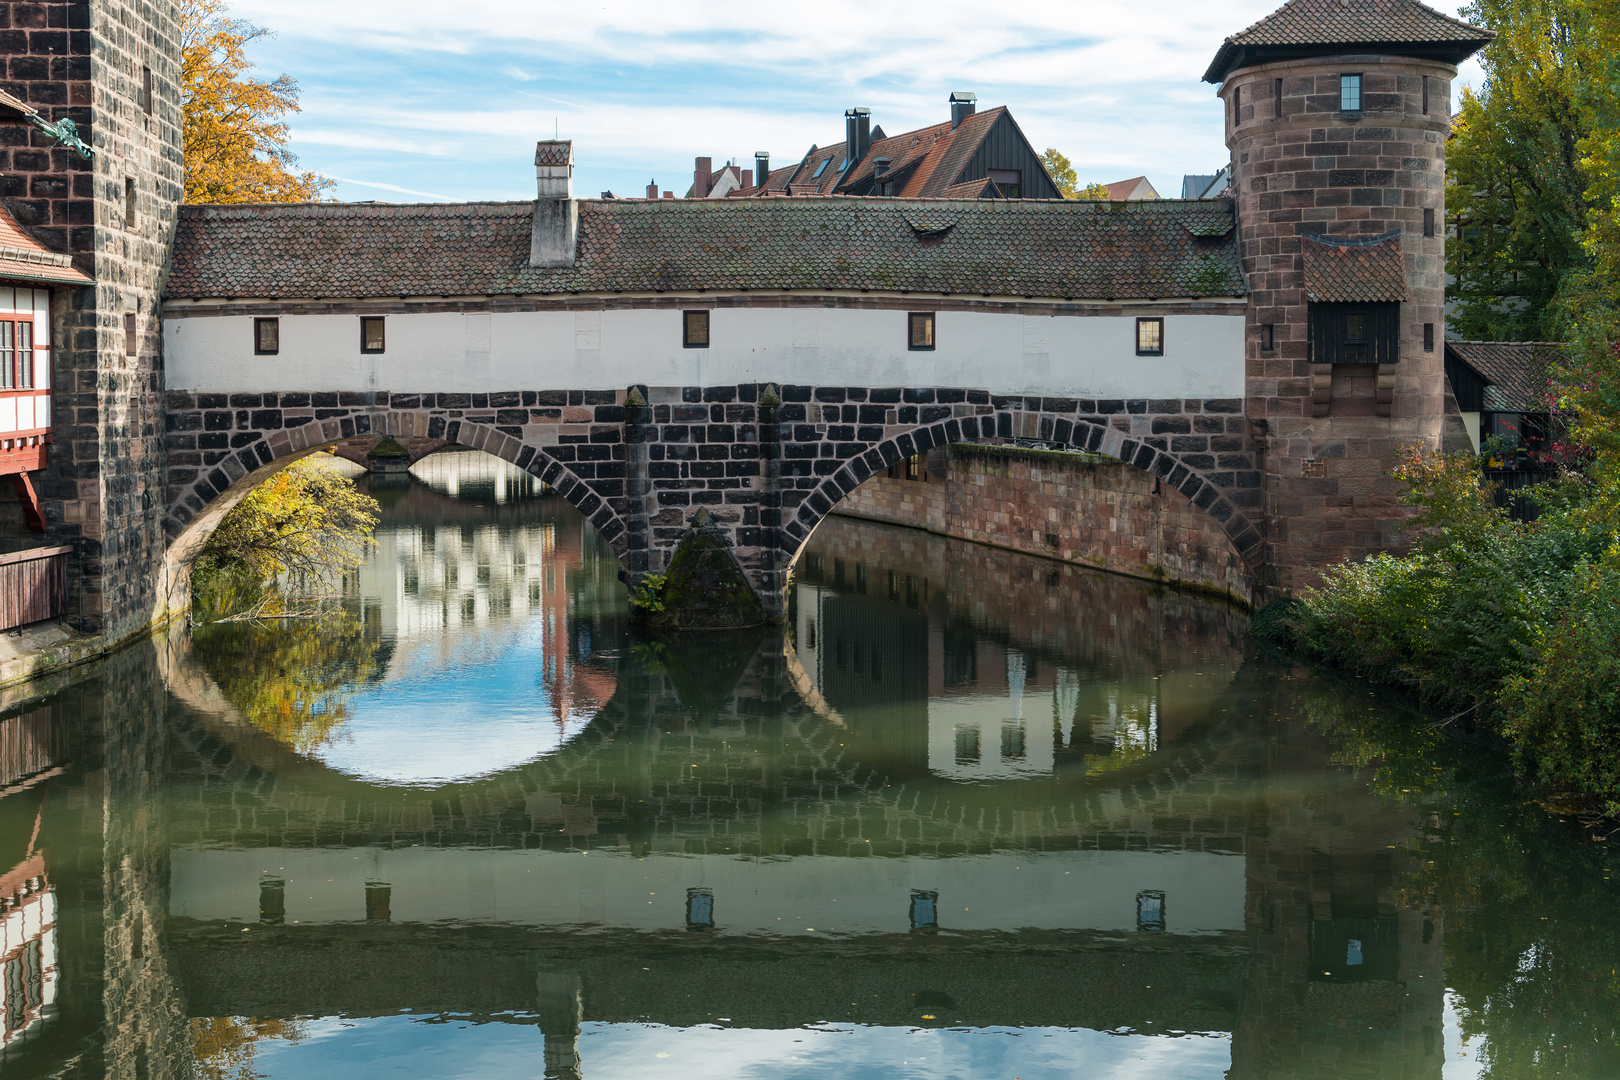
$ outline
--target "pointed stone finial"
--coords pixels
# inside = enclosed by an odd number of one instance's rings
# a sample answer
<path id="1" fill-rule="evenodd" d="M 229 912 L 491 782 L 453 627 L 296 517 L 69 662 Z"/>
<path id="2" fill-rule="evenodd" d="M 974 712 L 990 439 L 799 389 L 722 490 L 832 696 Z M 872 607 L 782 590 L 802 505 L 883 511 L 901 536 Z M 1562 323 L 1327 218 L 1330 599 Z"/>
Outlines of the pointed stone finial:
<path id="1" fill-rule="evenodd" d="M 713 520 L 706 507 L 700 507 L 692 519 L 692 526 L 699 529 L 704 529 L 709 527 L 713 524 Z"/>

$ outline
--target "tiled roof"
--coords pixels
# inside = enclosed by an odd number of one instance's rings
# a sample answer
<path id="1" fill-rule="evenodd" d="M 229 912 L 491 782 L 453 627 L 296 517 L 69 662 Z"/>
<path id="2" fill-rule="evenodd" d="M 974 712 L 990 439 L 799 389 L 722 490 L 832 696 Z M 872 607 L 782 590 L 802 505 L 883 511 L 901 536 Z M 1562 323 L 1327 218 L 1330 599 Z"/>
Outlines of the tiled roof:
<path id="1" fill-rule="evenodd" d="M 1108 199 L 1112 201 L 1134 201 L 1158 199 L 1159 195 L 1145 175 L 1104 185 L 1108 193 Z"/>
<path id="2" fill-rule="evenodd" d="M 1246 29 L 1225 39 L 1203 80 L 1219 84 L 1234 67 L 1242 66 L 1250 58 L 1261 61 L 1322 53 L 1327 48 L 1358 46 L 1401 47 L 1459 62 L 1495 37 L 1494 33 L 1443 14 L 1413 0 L 1292 0 Z"/>
<path id="3" fill-rule="evenodd" d="M 348 298 L 712 290 L 873 290 L 1109 299 L 1245 295 L 1229 201 L 1109 203 L 1054 200 L 922 200 L 826 197 L 710 200 L 581 200 L 577 264 L 560 270 L 529 267 L 532 203 L 189 205 L 180 209 L 167 296 L 171 298 Z"/>
<path id="4" fill-rule="evenodd" d="M 52 252 L 27 232 L 4 208 L 0 206 L 0 280 L 81 285 L 93 283 L 93 279 L 74 267 L 70 257 Z"/>
<path id="5" fill-rule="evenodd" d="M 1446 349 L 1480 374 L 1489 383 L 1484 394 L 1485 408 L 1491 411 L 1543 413 L 1550 411 L 1546 398 L 1552 365 L 1561 357 L 1563 346 L 1555 343 L 1447 341 Z"/>
<path id="6" fill-rule="evenodd" d="M 1406 300 L 1407 282 L 1399 232 L 1361 240 L 1303 236 L 1301 245 L 1307 298 L 1314 302 L 1397 302 Z"/>

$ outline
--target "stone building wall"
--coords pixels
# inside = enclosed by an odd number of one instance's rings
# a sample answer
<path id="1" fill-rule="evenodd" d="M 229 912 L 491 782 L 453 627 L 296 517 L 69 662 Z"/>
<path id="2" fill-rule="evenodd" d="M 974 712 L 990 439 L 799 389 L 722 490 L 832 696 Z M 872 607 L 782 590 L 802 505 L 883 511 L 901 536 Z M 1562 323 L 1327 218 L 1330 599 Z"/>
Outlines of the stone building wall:
<path id="1" fill-rule="evenodd" d="M 79 629 L 120 638 L 143 629 L 169 606 L 163 574 L 162 487 L 164 416 L 159 305 L 177 205 L 182 197 L 178 21 L 173 1 L 81 0 L 75 3 L 0 3 L 0 87 L 34 106 L 50 121 L 69 116 L 97 153 L 89 163 L 19 121 L 0 126 L 0 200 L 35 236 L 97 279 L 94 287 L 56 291 L 53 389 L 55 428 L 49 466 L 38 486 L 49 527 L 44 542 L 70 544 L 69 619 Z M 0 499 L 0 527 L 15 541 L 28 539 L 18 510 Z M 150 109 L 144 93 L 148 68 L 153 89 Z"/>
<path id="2" fill-rule="evenodd" d="M 1241 233 L 1243 266 L 1252 290 L 1246 346 L 1248 384 L 1247 417 L 1263 424 L 1267 586 L 1300 587 L 1313 583 L 1318 568 L 1348 557 L 1401 547 L 1393 528 L 1408 516 L 1389 473 L 1401 445 L 1418 440 L 1437 447 L 1444 413 L 1444 148 L 1450 125 L 1449 93 L 1454 66 L 1373 54 L 1264 63 L 1233 72 L 1221 86 Z M 1313 364 L 1308 349 L 1308 316 L 1300 233 L 1367 238 L 1399 230 L 1409 292 L 1402 306 L 1398 364 Z M 1339 75 L 1362 73 L 1362 112 L 1340 112 Z M 1275 326 L 1275 349 L 1262 350 L 1262 327 Z M 1424 210 L 1433 211 L 1434 236 L 1424 236 Z M 1434 326 L 1434 347 L 1425 350 L 1424 325 Z"/>
<path id="3" fill-rule="evenodd" d="M 1184 495 L 1152 474 L 1110 458 L 1008 447 L 957 444 L 929 455 L 922 480 L 907 479 L 904 462 L 872 477 L 843 500 L 834 513 L 926 529 L 952 537 L 1137 576 L 1219 592 L 1250 603 L 1256 599 L 1239 554 L 1224 531 Z"/>

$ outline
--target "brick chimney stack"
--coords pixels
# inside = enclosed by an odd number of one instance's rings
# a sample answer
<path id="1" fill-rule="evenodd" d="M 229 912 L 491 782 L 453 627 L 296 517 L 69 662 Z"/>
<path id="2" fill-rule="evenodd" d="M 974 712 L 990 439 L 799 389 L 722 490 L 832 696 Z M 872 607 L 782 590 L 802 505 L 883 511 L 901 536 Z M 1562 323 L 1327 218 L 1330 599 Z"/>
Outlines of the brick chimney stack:
<path id="1" fill-rule="evenodd" d="M 655 200 L 659 198 L 659 189 L 656 180 L 650 180 L 646 190 L 646 198 L 650 200 Z"/>
<path id="2" fill-rule="evenodd" d="M 706 157 L 696 157 L 695 162 L 693 192 L 693 198 L 707 198 L 712 187 L 712 158 Z"/>

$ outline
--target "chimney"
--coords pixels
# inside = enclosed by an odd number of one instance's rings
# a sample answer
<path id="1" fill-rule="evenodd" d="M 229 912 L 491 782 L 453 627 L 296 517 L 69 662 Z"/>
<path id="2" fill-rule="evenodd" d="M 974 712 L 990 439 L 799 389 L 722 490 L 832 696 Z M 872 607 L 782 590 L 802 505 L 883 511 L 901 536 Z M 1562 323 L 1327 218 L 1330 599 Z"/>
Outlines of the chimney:
<path id="1" fill-rule="evenodd" d="M 656 180 L 650 180 L 646 190 L 646 199 L 654 200 L 659 197 L 659 189 Z"/>
<path id="2" fill-rule="evenodd" d="M 739 169 L 739 181 L 741 189 L 747 189 L 754 186 L 753 179 L 753 171 L 750 169 Z"/>
<path id="3" fill-rule="evenodd" d="M 674 192 L 666 190 L 662 192 L 662 199 L 666 200 L 670 200 L 674 199 Z"/>
<path id="4" fill-rule="evenodd" d="M 976 110 L 976 95 L 970 92 L 952 92 L 949 98 L 951 113 L 951 126 L 953 131 L 957 129 L 963 119 L 974 114 Z"/>
<path id="5" fill-rule="evenodd" d="M 571 140 L 538 141 L 536 150 L 537 194 L 531 232 L 530 265 L 536 267 L 573 267 L 575 260 L 578 226 L 578 212 L 572 189 L 573 156 Z"/>
<path id="6" fill-rule="evenodd" d="M 870 108 L 856 107 L 846 110 L 846 143 L 851 165 L 864 157 L 870 145 Z"/>
<path id="7" fill-rule="evenodd" d="M 697 157 L 695 161 L 693 193 L 693 198 L 707 198 L 712 187 L 712 159 L 708 157 Z"/>
<path id="8" fill-rule="evenodd" d="M 757 186 L 762 187 L 768 182 L 770 173 L 770 156 L 769 151 L 757 150 L 755 154 L 755 180 Z"/>

